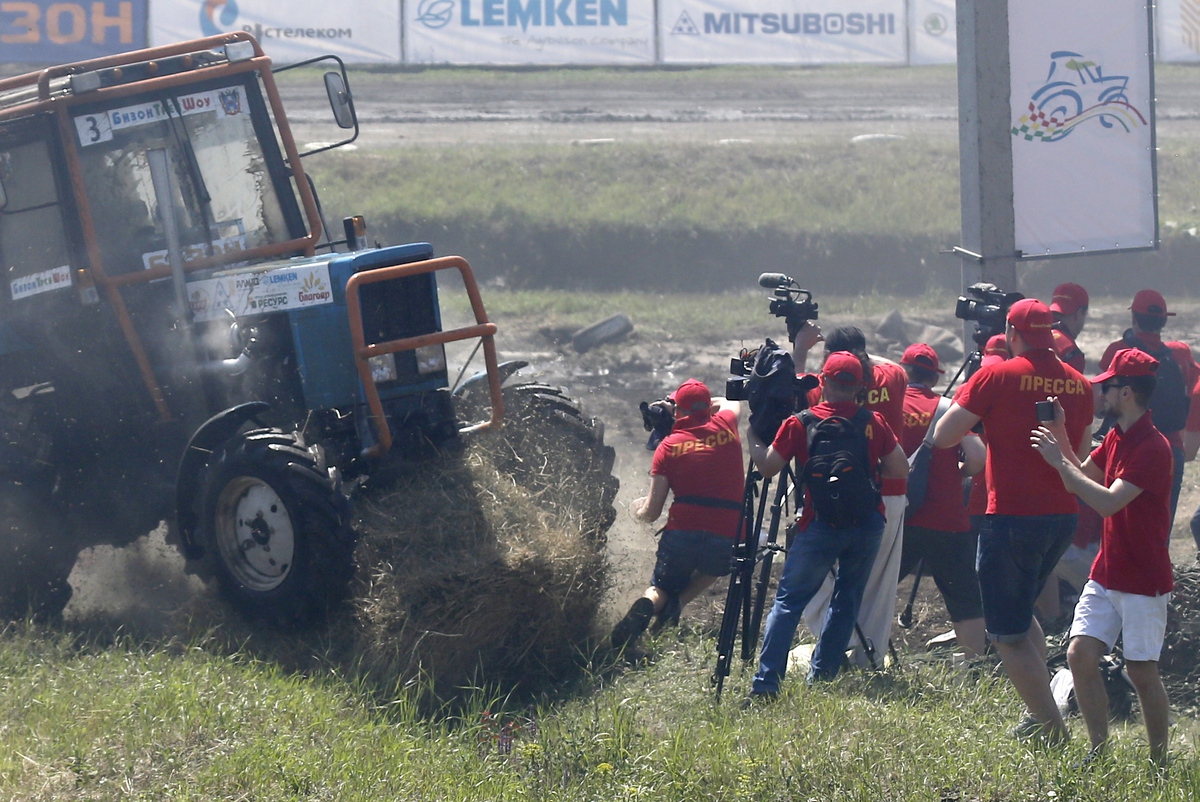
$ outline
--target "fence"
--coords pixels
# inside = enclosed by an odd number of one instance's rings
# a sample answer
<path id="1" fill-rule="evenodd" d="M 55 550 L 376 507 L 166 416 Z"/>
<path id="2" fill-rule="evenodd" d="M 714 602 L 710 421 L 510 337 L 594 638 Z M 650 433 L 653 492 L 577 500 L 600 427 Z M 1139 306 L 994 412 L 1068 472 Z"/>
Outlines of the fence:
<path id="1" fill-rule="evenodd" d="M 270 56 L 283 63 L 332 52 L 352 63 L 517 65 L 585 64 L 596 65 L 764 63 L 798 65 L 844 63 L 905 65 L 954 63 L 956 54 L 954 0 L 357 0 L 348 3 L 325 0 L 83 0 L 0 0 L 0 62 L 38 64 L 59 63 L 236 30 L 254 32 Z M 1200 0 L 1158 0 L 1156 26 L 1158 60 L 1166 62 L 1200 62 Z"/>

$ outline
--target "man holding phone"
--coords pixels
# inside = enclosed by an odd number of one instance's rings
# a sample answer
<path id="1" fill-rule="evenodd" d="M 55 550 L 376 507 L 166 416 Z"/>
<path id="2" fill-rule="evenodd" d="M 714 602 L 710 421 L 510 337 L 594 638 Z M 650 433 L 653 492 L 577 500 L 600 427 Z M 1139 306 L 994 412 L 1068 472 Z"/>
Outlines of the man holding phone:
<path id="1" fill-rule="evenodd" d="M 1029 444 L 1029 431 L 1038 425 L 1037 403 L 1056 395 L 1065 411 L 1065 430 L 1073 450 L 1084 444 L 1094 409 L 1091 385 L 1078 371 L 1061 362 L 1053 350 L 1052 316 L 1048 307 L 1037 299 L 1023 299 L 1013 304 L 1007 314 L 1006 337 L 1013 358 L 980 368 L 960 389 L 951 408 L 937 424 L 933 440 L 936 448 L 954 447 L 982 419 L 988 439 L 987 472 L 990 484 L 986 519 L 980 531 L 977 565 L 987 633 L 1000 655 L 1009 678 L 1027 706 L 1029 715 L 1013 733 L 1022 738 L 1040 735 L 1053 744 L 1066 740 L 1067 732 L 1049 687 L 1044 635 L 1033 614 L 1034 603 L 1059 558 L 1071 542 L 1077 518 L 1077 502 L 1052 469 Z"/>

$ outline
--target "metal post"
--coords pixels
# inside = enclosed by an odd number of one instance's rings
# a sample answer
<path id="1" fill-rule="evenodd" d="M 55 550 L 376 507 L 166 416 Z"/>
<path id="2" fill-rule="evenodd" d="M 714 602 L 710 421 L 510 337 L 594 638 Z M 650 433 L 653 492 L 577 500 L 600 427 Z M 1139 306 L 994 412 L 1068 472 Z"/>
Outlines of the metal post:
<path id="1" fill-rule="evenodd" d="M 982 257 L 962 256 L 963 286 L 986 280 L 1006 292 L 1017 290 L 1015 232 L 1013 201 L 1012 153 L 1008 22 L 1008 0 L 957 0 L 957 34 L 959 103 L 962 249 Z"/>

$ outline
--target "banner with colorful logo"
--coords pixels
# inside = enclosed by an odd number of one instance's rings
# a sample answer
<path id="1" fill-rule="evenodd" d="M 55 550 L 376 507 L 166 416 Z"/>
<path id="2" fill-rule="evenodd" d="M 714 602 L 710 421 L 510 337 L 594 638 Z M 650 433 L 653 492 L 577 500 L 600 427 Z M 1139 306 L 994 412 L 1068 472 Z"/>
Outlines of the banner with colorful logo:
<path id="1" fill-rule="evenodd" d="M 909 0 L 910 44 L 908 63 L 914 65 L 943 64 L 955 64 L 957 59 L 956 32 L 956 10 L 954 0 Z"/>
<path id="2" fill-rule="evenodd" d="M 358 0 L 353 3 L 332 3 L 321 0 L 290 0 L 286 3 L 273 0 L 154 0 L 149 39 L 153 45 L 163 45 L 233 31 L 246 31 L 255 35 L 268 55 L 280 62 L 292 62 L 332 53 L 351 63 L 400 62 L 400 20 L 398 0 Z"/>
<path id="3" fill-rule="evenodd" d="M 659 0 L 661 61 L 665 63 L 767 63 L 790 64 L 852 63 L 903 64 L 906 60 L 905 0 L 707 0 Z"/>
<path id="4" fill-rule="evenodd" d="M 653 63 L 655 59 L 654 32 L 654 0 L 405 0 L 405 61 L 412 63 L 493 64 L 604 64 Z"/>
<path id="5" fill-rule="evenodd" d="M 91 59 L 145 47 L 147 40 L 147 0 L 92 0 L 73 2 L 42 0 L 3 0 L 0 4 L 0 60 L 7 62 L 38 64 L 54 64 Z"/>
<path id="6" fill-rule="evenodd" d="M 1013 177 L 1016 247 L 1027 258 L 1095 251 L 1157 247 L 1158 236 L 1155 174 L 1152 23 L 1147 3 L 1124 0 L 1054 0 L 1050 2 L 1009 3 Z"/>

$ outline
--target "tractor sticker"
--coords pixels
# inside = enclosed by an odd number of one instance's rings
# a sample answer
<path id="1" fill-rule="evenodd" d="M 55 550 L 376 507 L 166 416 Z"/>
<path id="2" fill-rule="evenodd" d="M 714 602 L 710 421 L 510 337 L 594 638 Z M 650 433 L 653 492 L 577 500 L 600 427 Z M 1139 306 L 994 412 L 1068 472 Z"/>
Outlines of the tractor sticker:
<path id="1" fill-rule="evenodd" d="M 127 106 L 100 112 L 81 115 L 74 118 L 80 145 L 84 147 L 112 140 L 114 131 L 164 121 L 173 116 L 185 116 L 213 111 L 223 118 L 241 115 L 245 106 L 242 87 L 232 87 L 178 96 L 167 108 L 161 100 Z"/>
<path id="2" fill-rule="evenodd" d="M 224 256 L 244 251 L 247 247 L 246 238 L 243 234 L 237 236 L 215 240 L 211 244 L 214 256 Z M 144 268 L 148 270 L 154 268 L 170 268 L 169 253 L 166 249 L 141 254 Z M 181 250 L 184 263 L 191 262 L 208 256 L 206 247 L 199 243 L 182 246 Z"/>
<path id="3" fill-rule="evenodd" d="M 333 303 L 333 297 L 327 263 L 257 272 L 225 275 L 188 283 L 188 296 L 195 321 L 200 322 L 225 318 L 230 311 L 237 317 L 291 310 Z"/>
<path id="4" fill-rule="evenodd" d="M 14 279 L 10 282 L 11 296 L 13 301 L 29 297 L 53 290 L 71 286 L 73 282 L 70 267 L 65 265 L 48 270 L 35 273 Z"/>

